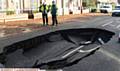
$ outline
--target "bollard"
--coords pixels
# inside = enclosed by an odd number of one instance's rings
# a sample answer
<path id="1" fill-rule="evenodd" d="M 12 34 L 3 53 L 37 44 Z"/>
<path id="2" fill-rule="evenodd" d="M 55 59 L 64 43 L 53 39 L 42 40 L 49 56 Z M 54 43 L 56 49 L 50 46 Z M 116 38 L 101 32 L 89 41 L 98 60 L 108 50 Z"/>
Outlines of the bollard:
<path id="1" fill-rule="evenodd" d="M 5 23 L 5 18 L 4 20 L 4 25 Z"/>
<path id="2" fill-rule="evenodd" d="M 32 11 L 32 10 L 28 12 L 28 19 L 34 19 L 34 15 Z"/>

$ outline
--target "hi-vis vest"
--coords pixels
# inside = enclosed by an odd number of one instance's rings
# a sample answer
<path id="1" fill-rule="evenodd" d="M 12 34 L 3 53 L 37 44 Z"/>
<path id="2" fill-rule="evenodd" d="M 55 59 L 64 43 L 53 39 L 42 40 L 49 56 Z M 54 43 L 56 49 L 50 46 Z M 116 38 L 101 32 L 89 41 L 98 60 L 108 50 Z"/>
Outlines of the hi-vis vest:
<path id="1" fill-rule="evenodd" d="M 46 8 L 44 11 L 44 6 L 42 5 L 41 4 L 40 11 L 44 12 L 46 10 L 47 11 L 49 11 L 49 9 L 47 5 L 46 4 Z"/>

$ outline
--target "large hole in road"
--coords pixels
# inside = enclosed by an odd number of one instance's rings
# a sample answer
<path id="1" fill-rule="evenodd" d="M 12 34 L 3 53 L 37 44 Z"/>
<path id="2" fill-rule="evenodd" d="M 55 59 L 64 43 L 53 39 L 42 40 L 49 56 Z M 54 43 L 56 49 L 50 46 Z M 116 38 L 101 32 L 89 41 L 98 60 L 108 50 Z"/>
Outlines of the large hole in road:
<path id="1" fill-rule="evenodd" d="M 47 34 L 46 34 L 36 37 L 26 40 L 16 43 L 12 44 L 12 45 L 5 47 L 4 51 L 0 56 L 0 61 L 2 65 L 6 68 L 33 68 L 50 69 L 61 69 L 65 67 L 71 66 L 78 63 L 78 62 L 87 57 L 95 53 L 101 46 L 109 41 L 115 33 L 112 32 L 107 30 L 94 28 L 83 28 L 79 29 L 72 29 L 62 30 L 51 32 Z"/>

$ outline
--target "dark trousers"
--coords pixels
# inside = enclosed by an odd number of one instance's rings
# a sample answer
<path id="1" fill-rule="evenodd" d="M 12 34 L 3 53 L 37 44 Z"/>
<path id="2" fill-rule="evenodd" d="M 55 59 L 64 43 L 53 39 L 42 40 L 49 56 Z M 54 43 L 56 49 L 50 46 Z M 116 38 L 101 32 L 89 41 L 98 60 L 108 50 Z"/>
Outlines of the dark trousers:
<path id="1" fill-rule="evenodd" d="M 58 24 L 57 17 L 56 15 L 52 15 L 52 25 L 56 25 L 55 24 L 57 25 Z"/>
<path id="2" fill-rule="evenodd" d="M 48 25 L 48 15 L 46 14 L 42 14 L 43 24 L 44 25 Z"/>

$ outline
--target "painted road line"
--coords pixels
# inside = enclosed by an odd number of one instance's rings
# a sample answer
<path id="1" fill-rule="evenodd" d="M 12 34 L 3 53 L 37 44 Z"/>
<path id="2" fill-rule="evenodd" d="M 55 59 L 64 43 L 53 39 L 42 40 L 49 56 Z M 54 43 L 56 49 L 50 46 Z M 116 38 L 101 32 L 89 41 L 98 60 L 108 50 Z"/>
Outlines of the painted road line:
<path id="1" fill-rule="evenodd" d="M 76 52 L 85 46 L 83 46 L 83 45 L 69 52 L 63 56 L 61 57 L 64 58 L 65 58 Z"/>
<path id="2" fill-rule="evenodd" d="M 98 38 L 98 40 L 101 44 L 105 44 L 105 42 L 100 38 Z"/>
<path id="3" fill-rule="evenodd" d="M 98 46 L 92 49 L 86 50 L 80 50 L 77 52 L 82 53 L 89 53 L 95 50 L 96 50 L 102 46 L 100 45 L 98 45 Z"/>
<path id="4" fill-rule="evenodd" d="M 111 27 L 115 27 L 117 25 L 113 24 L 110 24 Z"/>
<path id="5" fill-rule="evenodd" d="M 42 70 L 45 71 L 64 71 L 61 69 L 57 69 L 59 70 Z M 41 69 L 40 71 L 42 71 Z"/>
<path id="6" fill-rule="evenodd" d="M 119 57 L 116 55 L 112 53 L 102 49 L 101 49 L 98 51 L 110 58 L 115 60 L 116 61 L 120 64 L 120 57 Z"/>
<path id="7" fill-rule="evenodd" d="M 119 25 L 115 28 L 120 28 L 120 25 Z"/>
<path id="8" fill-rule="evenodd" d="M 111 22 L 106 23 L 103 25 L 102 26 L 104 27 L 108 25 L 113 23 L 113 21 L 109 21 Z"/>

